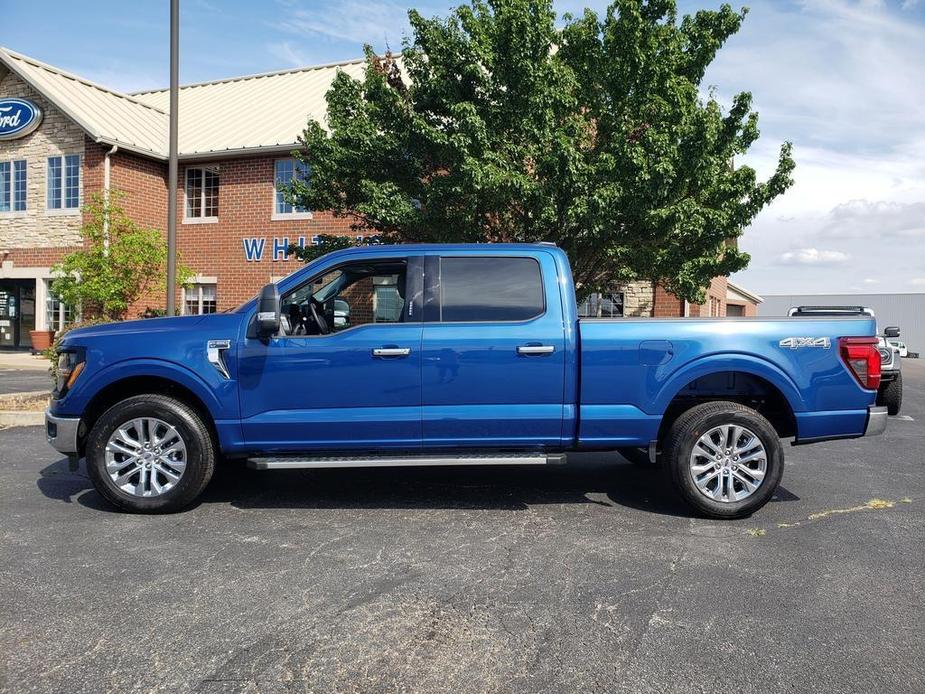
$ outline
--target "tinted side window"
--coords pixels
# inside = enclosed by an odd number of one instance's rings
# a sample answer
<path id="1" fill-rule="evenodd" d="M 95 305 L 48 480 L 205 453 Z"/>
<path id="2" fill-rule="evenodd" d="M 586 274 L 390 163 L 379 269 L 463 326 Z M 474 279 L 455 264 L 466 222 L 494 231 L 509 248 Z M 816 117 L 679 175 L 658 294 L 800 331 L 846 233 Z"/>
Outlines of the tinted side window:
<path id="1" fill-rule="evenodd" d="M 536 317 L 545 311 L 544 295 L 539 264 L 533 258 L 501 257 L 443 257 L 441 261 L 441 321 L 447 322 L 492 321 L 521 321 Z"/>

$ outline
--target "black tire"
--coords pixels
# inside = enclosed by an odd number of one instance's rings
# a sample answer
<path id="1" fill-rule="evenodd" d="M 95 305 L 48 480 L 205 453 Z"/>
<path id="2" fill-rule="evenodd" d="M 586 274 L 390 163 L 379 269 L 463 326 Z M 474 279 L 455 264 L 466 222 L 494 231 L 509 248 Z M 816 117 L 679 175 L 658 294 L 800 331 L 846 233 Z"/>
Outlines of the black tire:
<path id="1" fill-rule="evenodd" d="M 887 407 L 888 414 L 892 416 L 897 415 L 900 411 L 902 403 L 902 374 L 899 372 L 893 380 L 883 385 L 878 392 L 877 403 L 879 405 Z"/>
<path id="2" fill-rule="evenodd" d="M 684 412 L 671 426 L 666 436 L 663 456 L 673 483 L 683 500 L 695 510 L 708 517 L 720 519 L 733 519 L 748 516 L 764 506 L 772 496 L 782 477 L 784 465 L 784 455 L 779 436 L 768 420 L 756 411 L 743 405 L 727 401 L 717 401 L 698 405 Z M 759 438 L 766 452 L 766 468 L 765 475 L 758 488 L 750 495 L 739 501 L 722 501 L 709 498 L 698 489 L 690 473 L 690 459 L 693 448 L 700 437 L 711 429 L 725 424 L 736 424 L 748 428 Z"/>
<path id="3" fill-rule="evenodd" d="M 210 431 L 198 413 L 181 401 L 163 395 L 145 394 L 128 398 L 110 407 L 96 422 L 87 438 L 86 451 L 87 468 L 90 478 L 98 492 L 111 503 L 122 510 L 138 513 L 167 513 L 181 510 L 193 503 L 206 487 L 213 474 L 216 458 L 216 450 Z M 140 417 L 151 417 L 159 419 L 175 428 L 185 443 L 187 455 L 186 466 L 180 479 L 174 486 L 158 496 L 137 496 L 124 491 L 115 484 L 106 471 L 105 448 L 113 432 L 128 421 Z"/>

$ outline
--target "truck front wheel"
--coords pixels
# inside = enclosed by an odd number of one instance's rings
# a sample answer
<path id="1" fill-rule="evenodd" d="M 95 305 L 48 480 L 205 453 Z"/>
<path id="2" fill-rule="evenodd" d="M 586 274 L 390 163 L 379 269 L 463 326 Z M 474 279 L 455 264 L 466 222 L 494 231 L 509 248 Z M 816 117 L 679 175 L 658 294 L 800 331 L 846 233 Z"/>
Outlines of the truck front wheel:
<path id="1" fill-rule="evenodd" d="M 206 487 L 213 473 L 216 454 L 210 431 L 198 413 L 181 401 L 163 395 L 145 394 L 128 398 L 110 407 L 95 423 L 87 439 L 86 454 L 88 473 L 97 491 L 111 503 L 123 510 L 141 513 L 162 513 L 180 510 L 194 501 Z"/>
<path id="2" fill-rule="evenodd" d="M 782 477 L 784 457 L 778 434 L 768 420 L 754 410 L 734 402 L 718 401 L 698 405 L 682 413 L 669 429 L 664 446 L 664 456 L 674 484 L 684 501 L 700 513 L 714 518 L 729 519 L 744 517 L 761 508 L 772 496 Z"/>

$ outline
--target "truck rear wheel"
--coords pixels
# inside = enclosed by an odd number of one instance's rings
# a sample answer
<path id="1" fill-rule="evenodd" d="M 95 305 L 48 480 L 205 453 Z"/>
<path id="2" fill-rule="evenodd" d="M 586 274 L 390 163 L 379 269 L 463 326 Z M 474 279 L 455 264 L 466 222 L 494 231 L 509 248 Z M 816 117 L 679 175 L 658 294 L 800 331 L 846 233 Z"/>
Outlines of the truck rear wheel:
<path id="1" fill-rule="evenodd" d="M 877 403 L 882 406 L 886 406 L 889 415 L 893 416 L 898 414 L 901 408 L 902 402 L 902 374 L 900 371 L 893 380 L 883 385 L 878 394 Z"/>
<path id="2" fill-rule="evenodd" d="M 705 516 L 722 519 L 732 519 L 747 516 L 761 508 L 772 496 L 782 477 L 784 462 L 783 450 L 777 433 L 769 421 L 755 410 L 734 402 L 719 401 L 701 404 L 686 411 L 672 424 L 666 437 L 664 455 L 673 483 L 685 502 Z"/>
<path id="3" fill-rule="evenodd" d="M 86 454 L 88 473 L 97 491 L 111 503 L 123 510 L 140 513 L 165 513 L 179 510 L 191 504 L 202 492 L 212 476 L 216 456 L 211 434 L 199 414 L 184 403 L 163 395 L 148 394 L 130 397 L 110 407 L 95 423 L 87 439 Z"/>

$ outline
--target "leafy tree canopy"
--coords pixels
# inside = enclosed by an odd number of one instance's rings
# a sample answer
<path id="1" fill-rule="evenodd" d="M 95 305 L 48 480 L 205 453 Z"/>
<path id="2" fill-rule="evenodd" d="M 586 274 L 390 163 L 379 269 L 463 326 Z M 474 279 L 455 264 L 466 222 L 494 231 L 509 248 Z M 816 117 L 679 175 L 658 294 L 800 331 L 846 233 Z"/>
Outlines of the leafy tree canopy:
<path id="1" fill-rule="evenodd" d="M 738 30 L 747 13 L 727 6 L 678 18 L 675 0 L 616 0 L 602 17 L 587 9 L 579 18 L 566 15 L 560 28 L 550 0 L 473 0 L 445 18 L 427 18 L 409 11 L 411 30 L 400 59 L 366 50 L 367 64 L 362 82 L 340 72 L 327 95 L 327 127 L 310 120 L 304 132 L 299 156 L 310 166 L 311 182 L 294 182 L 289 195 L 297 204 L 353 218 L 356 227 L 388 241 L 452 242 L 553 241 L 568 252 L 581 295 L 632 279 L 658 280 L 682 298 L 701 302 L 710 278 L 744 269 L 750 258 L 734 243 L 758 212 L 792 184 L 791 144 L 783 143 L 775 172 L 763 182 L 749 166 L 732 166 L 733 158 L 746 152 L 760 135 L 749 92 L 736 94 L 727 110 L 701 89 L 704 72 L 724 42 Z"/>
<path id="2" fill-rule="evenodd" d="M 363 245 L 375 245 L 382 242 L 378 237 L 365 237 L 361 240 L 354 240 L 348 237 L 329 234 L 322 234 L 317 236 L 317 242 L 309 245 L 290 244 L 287 249 L 287 255 L 292 255 L 303 262 L 308 263 L 330 252 Z"/>
<path id="3" fill-rule="evenodd" d="M 108 204 L 100 194 L 95 194 L 87 209 L 89 216 L 82 228 L 84 246 L 65 256 L 53 269 L 52 292 L 69 304 L 80 307 L 84 318 L 115 320 L 123 319 L 130 306 L 148 291 L 165 291 L 167 249 L 165 239 L 158 230 L 140 228 L 127 216 L 118 202 L 122 194 L 112 190 Z M 187 283 L 192 275 L 190 268 L 177 264 L 178 286 Z"/>

